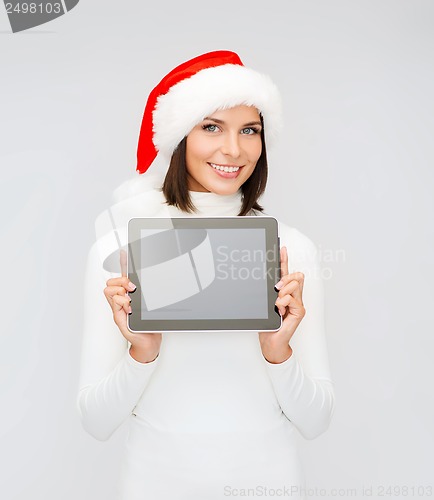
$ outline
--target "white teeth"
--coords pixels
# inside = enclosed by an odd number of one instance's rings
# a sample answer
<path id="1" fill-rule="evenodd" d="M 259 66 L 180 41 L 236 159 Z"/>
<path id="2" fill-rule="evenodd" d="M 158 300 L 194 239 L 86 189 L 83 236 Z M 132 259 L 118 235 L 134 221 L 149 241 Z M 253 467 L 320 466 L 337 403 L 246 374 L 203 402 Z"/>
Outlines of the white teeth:
<path id="1" fill-rule="evenodd" d="M 238 171 L 240 167 L 224 167 L 216 164 L 210 163 L 211 166 L 216 169 L 219 170 L 226 172 L 234 172 Z"/>

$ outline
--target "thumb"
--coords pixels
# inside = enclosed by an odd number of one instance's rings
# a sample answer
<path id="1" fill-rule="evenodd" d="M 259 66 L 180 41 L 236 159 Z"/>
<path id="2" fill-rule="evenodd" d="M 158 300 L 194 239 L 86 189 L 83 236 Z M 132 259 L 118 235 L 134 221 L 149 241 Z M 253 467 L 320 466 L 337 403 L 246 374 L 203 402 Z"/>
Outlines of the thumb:
<path id="1" fill-rule="evenodd" d="M 123 277 L 126 276 L 127 276 L 127 254 L 125 250 L 121 249 L 120 252 L 120 259 L 121 273 Z"/>

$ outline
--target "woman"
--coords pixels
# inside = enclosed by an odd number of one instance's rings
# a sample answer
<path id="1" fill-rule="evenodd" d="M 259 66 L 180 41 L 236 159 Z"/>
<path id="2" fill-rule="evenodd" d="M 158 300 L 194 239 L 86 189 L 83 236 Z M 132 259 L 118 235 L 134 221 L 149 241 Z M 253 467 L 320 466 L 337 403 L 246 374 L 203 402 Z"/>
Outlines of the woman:
<path id="1" fill-rule="evenodd" d="M 276 332 L 191 332 L 132 334 L 127 327 L 127 316 L 131 311 L 129 294 L 136 288 L 125 275 L 125 253 L 121 254 L 123 275 L 108 279 L 102 297 L 103 269 L 95 245 L 91 250 L 86 271 L 85 318 L 82 366 L 78 404 L 84 428 L 97 439 L 105 440 L 126 420 L 129 431 L 122 464 L 119 499 L 218 499 L 230 496 L 265 495 L 267 490 L 287 488 L 293 498 L 303 498 L 303 477 L 297 453 L 297 433 L 310 440 L 328 429 L 334 406 L 334 394 L 328 366 L 323 317 L 323 291 L 315 247 L 309 239 L 297 230 L 279 222 L 281 249 L 281 281 L 275 285 L 279 291 L 276 306 L 282 316 L 282 327 Z M 269 78 L 243 66 L 237 54 L 225 50 L 202 55 L 180 65 L 162 79 L 148 97 L 139 139 L 137 171 L 143 175 L 159 153 L 171 160 L 161 189 L 152 189 L 152 202 L 142 203 L 143 211 L 129 216 L 165 216 L 264 215 L 258 200 L 265 188 L 267 176 L 266 141 L 273 140 L 281 125 L 279 92 Z"/>

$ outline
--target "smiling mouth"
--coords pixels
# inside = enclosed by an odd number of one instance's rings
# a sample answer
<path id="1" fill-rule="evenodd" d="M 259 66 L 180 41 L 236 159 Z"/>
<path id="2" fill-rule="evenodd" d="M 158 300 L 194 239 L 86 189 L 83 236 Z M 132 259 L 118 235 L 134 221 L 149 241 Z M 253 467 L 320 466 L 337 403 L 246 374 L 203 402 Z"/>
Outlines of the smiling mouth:
<path id="1" fill-rule="evenodd" d="M 213 163 L 208 163 L 211 167 L 215 169 L 223 172 L 230 173 L 236 172 L 240 170 L 241 166 L 237 166 L 221 165 Z"/>

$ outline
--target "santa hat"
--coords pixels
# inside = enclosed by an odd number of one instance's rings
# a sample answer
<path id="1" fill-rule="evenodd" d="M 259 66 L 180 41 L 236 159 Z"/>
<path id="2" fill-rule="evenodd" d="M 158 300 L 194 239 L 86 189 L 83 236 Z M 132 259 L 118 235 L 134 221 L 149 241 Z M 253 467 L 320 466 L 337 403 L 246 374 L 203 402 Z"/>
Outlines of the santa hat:
<path id="1" fill-rule="evenodd" d="M 196 57 L 178 66 L 165 76 L 149 95 L 145 109 L 140 132 L 137 154 L 137 170 L 140 174 L 145 173 L 159 152 L 169 159 L 180 142 L 191 130 L 207 116 L 220 109 L 226 109 L 242 104 L 256 107 L 263 117 L 265 138 L 268 144 L 272 142 L 281 127 L 282 121 L 281 101 L 279 91 L 269 77 L 244 66 L 238 55 L 230 51 L 214 51 Z"/>

